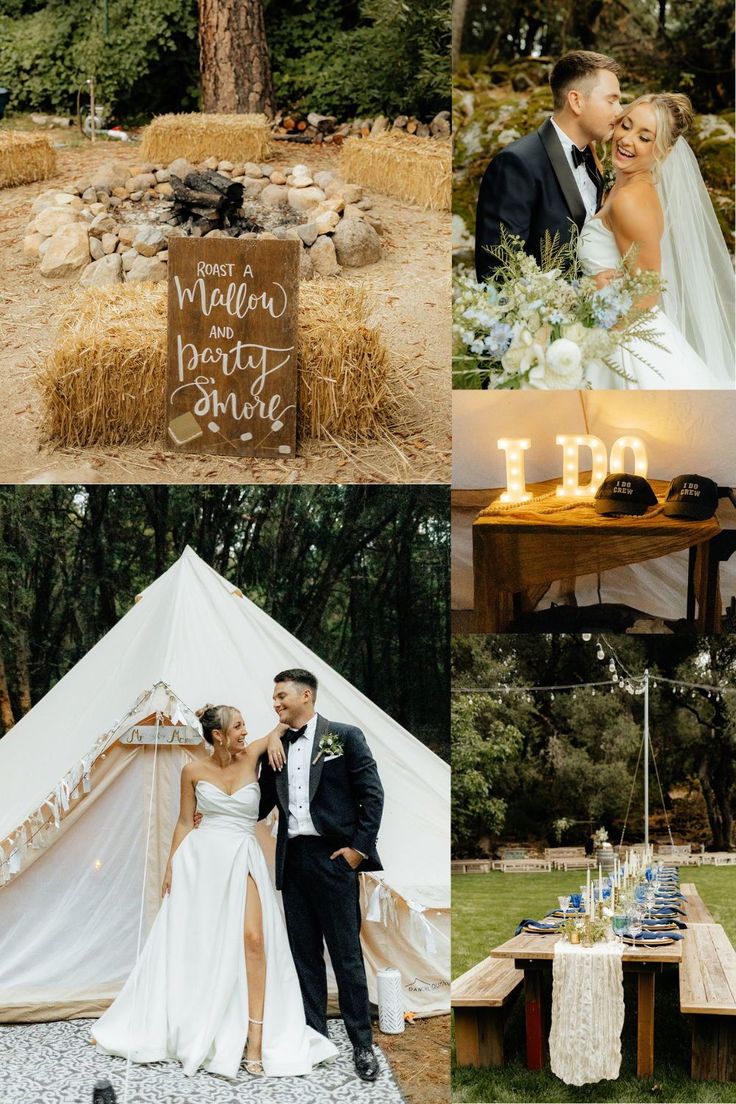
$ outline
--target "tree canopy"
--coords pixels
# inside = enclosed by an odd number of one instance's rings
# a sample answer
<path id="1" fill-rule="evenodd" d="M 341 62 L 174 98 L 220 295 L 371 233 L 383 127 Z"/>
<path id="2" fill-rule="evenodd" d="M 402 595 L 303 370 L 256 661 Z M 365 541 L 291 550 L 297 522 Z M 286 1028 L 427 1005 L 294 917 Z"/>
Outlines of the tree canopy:
<path id="1" fill-rule="evenodd" d="M 0 83 L 10 88 L 12 109 L 74 111 L 78 91 L 92 75 L 96 78 L 99 101 L 128 124 L 146 121 L 156 112 L 198 110 L 200 101 L 197 0 L 102 0 L 90 4 L 85 0 L 0 0 Z M 442 0 L 262 0 L 278 110 L 316 111 L 345 118 L 376 113 L 430 115 L 449 107 L 451 78 L 450 41 L 450 4 Z"/>
<path id="2" fill-rule="evenodd" d="M 452 651 L 453 846 L 459 855 L 489 850 L 500 838 L 566 844 L 580 843 L 600 824 L 618 841 L 631 799 L 626 839 L 641 839 L 643 820 L 642 769 L 637 763 L 643 742 L 643 698 L 617 688 L 573 689 L 530 694 L 517 692 L 461 693 L 501 686 L 550 686 L 609 680 L 610 646 L 604 642 L 605 665 L 596 658 L 596 641 L 585 644 L 576 636 L 541 636 L 454 637 Z M 733 805 L 736 794 L 736 693 L 720 693 L 709 687 L 736 686 L 736 642 L 720 637 L 611 637 L 611 643 L 624 668 L 636 676 L 650 669 L 650 734 L 668 817 L 673 829 L 692 842 L 702 842 L 719 850 L 733 847 Z M 654 765 L 650 772 L 650 807 L 655 830 L 662 835 L 665 827 Z M 657 676 L 705 685 L 706 689 L 681 691 L 655 680 Z"/>
<path id="3" fill-rule="evenodd" d="M 425 743 L 448 759 L 448 579 L 449 567 L 448 492 L 444 487 L 108 486 L 84 486 L 0 487 L 0 667 L 5 667 L 4 727 L 27 711 L 132 605 L 135 595 L 176 560 L 187 544 L 267 612 Z"/>
<path id="4" fill-rule="evenodd" d="M 466 0 L 461 43 L 463 53 L 479 56 L 486 67 L 520 58 L 556 57 L 572 49 L 585 49 L 611 54 L 622 64 L 629 84 L 643 84 L 652 91 L 663 90 L 687 92 L 693 100 L 697 111 L 719 111 L 733 106 L 734 65 L 733 56 L 734 9 L 731 0 L 552 0 L 515 0 L 501 5 L 482 0 Z"/>

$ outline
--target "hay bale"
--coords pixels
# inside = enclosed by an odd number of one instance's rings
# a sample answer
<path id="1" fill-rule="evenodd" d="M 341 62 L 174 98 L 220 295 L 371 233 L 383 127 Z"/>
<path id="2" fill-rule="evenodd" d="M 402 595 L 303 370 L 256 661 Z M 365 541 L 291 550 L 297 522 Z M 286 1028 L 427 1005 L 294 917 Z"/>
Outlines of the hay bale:
<path id="1" fill-rule="evenodd" d="M 269 154 L 270 120 L 263 114 L 192 114 L 168 114 L 155 118 L 144 130 L 141 155 L 143 161 L 167 164 L 181 156 L 194 163 L 213 156 L 221 160 L 262 162 Z"/>
<path id="2" fill-rule="evenodd" d="M 450 210 L 451 200 L 452 156 L 450 143 L 435 139 L 423 138 L 396 132 L 386 132 L 369 138 L 350 137 L 343 143 L 340 164 L 342 176 L 347 180 L 418 205 L 426 209 Z"/>
<path id="3" fill-rule="evenodd" d="M 44 415 L 44 431 L 50 440 L 64 447 L 141 446 L 162 445 L 167 367 L 167 292 L 164 284 L 138 283 L 80 290 L 62 315 L 55 347 L 43 365 L 39 379 Z M 329 281 L 304 284 L 300 287 L 298 363 L 299 410 L 298 429 L 301 436 L 323 439 L 342 437 L 353 441 L 375 437 L 396 409 L 400 382 L 378 331 L 369 325 L 370 305 L 362 289 Z"/>
<path id="4" fill-rule="evenodd" d="M 0 187 L 10 187 L 50 178 L 56 171 L 56 153 L 48 136 L 40 134 L 17 131 L 5 130 L 0 132 Z"/>

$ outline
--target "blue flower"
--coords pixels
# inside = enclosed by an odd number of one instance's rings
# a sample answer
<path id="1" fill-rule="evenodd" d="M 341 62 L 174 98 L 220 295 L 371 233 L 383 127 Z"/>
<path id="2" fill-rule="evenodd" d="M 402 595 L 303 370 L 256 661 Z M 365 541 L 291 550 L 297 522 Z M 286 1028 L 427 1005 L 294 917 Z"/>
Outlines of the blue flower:
<path id="1" fill-rule="evenodd" d="M 631 296 L 613 282 L 595 292 L 591 301 L 592 311 L 597 324 L 607 329 L 612 328 L 620 319 L 626 315 L 631 308 L 632 302 Z"/>
<path id="2" fill-rule="evenodd" d="M 492 326 L 488 335 L 485 340 L 486 349 L 489 355 L 499 358 L 504 355 L 512 341 L 513 333 L 513 327 L 506 323 L 496 323 Z"/>

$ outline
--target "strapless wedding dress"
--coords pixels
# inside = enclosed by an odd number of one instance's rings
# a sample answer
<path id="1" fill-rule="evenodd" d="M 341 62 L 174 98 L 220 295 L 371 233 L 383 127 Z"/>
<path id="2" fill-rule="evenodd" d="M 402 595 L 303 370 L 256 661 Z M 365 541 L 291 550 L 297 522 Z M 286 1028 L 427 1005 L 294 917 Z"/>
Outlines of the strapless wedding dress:
<path id="1" fill-rule="evenodd" d="M 177 1059 L 188 1076 L 200 1068 L 234 1079 L 241 1063 L 248 1030 L 249 1011 L 243 940 L 244 910 L 248 874 L 257 886 L 262 909 L 266 967 L 262 1055 L 265 1076 L 308 1074 L 315 1064 L 335 1056 L 337 1047 L 306 1024 L 301 994 L 283 919 L 255 831 L 258 818 L 260 790 L 256 781 L 229 795 L 204 779 L 196 784 L 198 810 L 204 815 L 199 828 L 188 833 L 173 857 L 171 892 L 163 901 L 138 962 L 112 1006 L 101 1017 L 91 1032 L 100 1051 L 145 1063 Z"/>
<path id="2" fill-rule="evenodd" d="M 588 370 L 585 377 L 594 389 L 716 389 L 724 387 L 715 375 L 658 306 L 651 324 L 666 352 L 644 341 L 633 341 L 628 343 L 630 351 L 619 349 L 612 357 L 635 382 L 630 382 L 604 365 Z M 613 232 L 608 230 L 599 217 L 588 218 L 580 234 L 578 246 L 578 256 L 582 270 L 588 275 L 594 275 L 601 270 L 620 268 L 621 258 Z"/>

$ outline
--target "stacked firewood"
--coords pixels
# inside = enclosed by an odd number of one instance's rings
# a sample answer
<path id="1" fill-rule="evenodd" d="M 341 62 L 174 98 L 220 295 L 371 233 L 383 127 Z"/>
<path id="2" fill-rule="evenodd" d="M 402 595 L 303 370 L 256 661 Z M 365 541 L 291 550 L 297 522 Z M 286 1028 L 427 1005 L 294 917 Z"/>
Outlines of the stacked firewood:
<path id="1" fill-rule="evenodd" d="M 388 117 L 381 115 L 371 118 L 359 118 L 352 121 L 339 124 L 335 116 L 327 116 L 315 113 L 303 114 L 296 112 L 278 116 L 274 122 L 273 137 L 277 140 L 307 143 L 333 143 L 339 145 L 347 136 L 359 136 L 366 137 L 391 130 L 422 137 L 444 138 L 450 136 L 451 126 L 450 111 L 442 111 L 427 123 L 413 116 L 399 115 L 391 121 Z"/>

